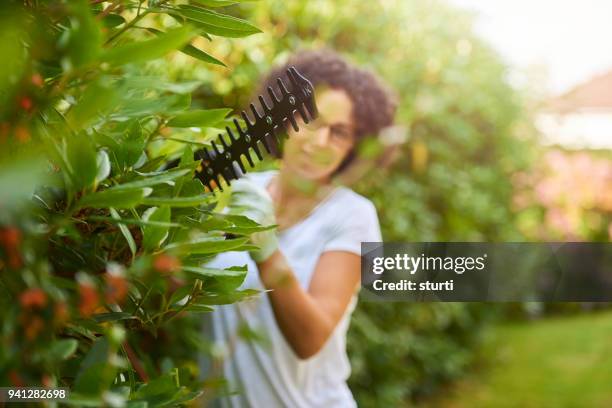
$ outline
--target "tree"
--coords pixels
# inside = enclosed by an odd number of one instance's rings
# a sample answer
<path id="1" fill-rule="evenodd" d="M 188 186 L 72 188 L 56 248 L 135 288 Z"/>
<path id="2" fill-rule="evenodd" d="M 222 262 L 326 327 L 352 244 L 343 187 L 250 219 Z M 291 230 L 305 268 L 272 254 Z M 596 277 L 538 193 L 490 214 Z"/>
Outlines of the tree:
<path id="1" fill-rule="evenodd" d="M 225 13 L 233 2 L 222 0 L 199 1 L 189 5 L 167 0 L 68 1 L 58 0 L 8 1 L 0 7 L 0 51 L 5 62 L 0 67 L 0 379 L 3 385 L 70 387 L 72 405 L 94 405 L 144 402 L 151 406 L 177 404 L 198 397 L 201 387 L 185 347 L 202 346 L 184 315 L 211 311 L 211 305 L 229 303 L 253 294 L 249 291 L 237 291 L 247 271 L 242 267 L 219 270 L 200 266 L 221 251 L 248 249 L 248 235 L 261 228 L 243 216 L 225 216 L 215 212 L 219 197 L 208 191 L 194 175 L 193 148 L 205 144 L 218 128 L 223 128 L 231 108 L 204 109 L 193 104 L 191 95 L 203 82 L 174 77 L 168 65 L 186 62 L 206 70 L 213 65 L 222 67 L 226 64 L 196 46 L 223 37 L 240 38 L 261 32 L 253 24 Z M 166 170 L 167 160 L 180 157 L 179 166 Z"/>

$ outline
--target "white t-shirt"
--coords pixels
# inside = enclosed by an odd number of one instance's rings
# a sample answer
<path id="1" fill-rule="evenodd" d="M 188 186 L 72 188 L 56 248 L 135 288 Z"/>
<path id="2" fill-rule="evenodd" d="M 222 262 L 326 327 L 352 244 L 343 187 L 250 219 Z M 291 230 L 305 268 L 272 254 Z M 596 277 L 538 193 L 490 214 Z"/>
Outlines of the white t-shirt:
<path id="1" fill-rule="evenodd" d="M 267 295 L 263 293 L 253 299 L 233 304 L 218 306 L 214 312 L 204 317 L 203 329 L 208 337 L 212 330 L 213 342 L 229 351 L 223 365 L 223 375 L 228 381 L 230 388 L 239 392 L 215 402 L 222 407 L 252 407 L 259 408 L 288 407 L 355 407 L 355 402 L 346 382 L 350 374 L 350 366 L 346 351 L 346 335 L 351 315 L 356 303 L 356 293 L 352 298 L 345 313 L 327 342 L 317 354 L 305 360 L 299 359 L 290 347 L 276 323 L 272 308 Z M 325 251 L 338 250 L 360 254 L 361 242 L 382 240 L 376 209 L 370 200 L 345 187 L 338 187 L 316 206 L 305 219 L 278 233 L 279 246 L 302 287 L 307 289 L 320 255 Z M 247 252 L 230 252 L 220 254 L 206 266 L 220 268 L 248 264 L 248 274 L 240 289 L 250 288 L 265 290 L 259 278 L 256 265 L 250 258 Z M 265 188 L 276 170 L 255 173 L 251 173 L 246 176 Z M 264 336 L 264 342 L 244 340 L 236 331 L 248 324 L 249 329 Z M 210 366 L 203 355 L 199 361 L 204 372 Z"/>

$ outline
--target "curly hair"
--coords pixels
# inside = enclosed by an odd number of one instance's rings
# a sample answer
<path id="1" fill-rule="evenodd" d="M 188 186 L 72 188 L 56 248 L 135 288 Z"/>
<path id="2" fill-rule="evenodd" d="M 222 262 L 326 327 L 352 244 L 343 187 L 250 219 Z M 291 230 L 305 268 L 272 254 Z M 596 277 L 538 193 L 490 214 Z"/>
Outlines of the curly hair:
<path id="1" fill-rule="evenodd" d="M 269 71 L 262 81 L 257 93 L 263 95 L 267 95 L 267 86 L 272 87 L 276 93 L 281 94 L 275 80 L 279 77 L 284 78 L 287 69 L 293 66 L 312 83 L 315 88 L 322 84 L 331 88 L 344 90 L 352 102 L 352 115 L 355 128 L 355 146 L 365 137 L 377 137 L 380 130 L 393 124 L 397 104 L 395 95 L 389 89 L 374 73 L 357 67 L 349 62 L 339 54 L 331 49 L 326 48 L 315 50 L 302 50 L 292 55 L 286 63 Z M 357 156 L 354 147 L 332 175 L 337 175 L 346 169 Z M 273 150 L 272 153 L 278 158 L 282 157 L 282 146 L 280 151 Z"/>

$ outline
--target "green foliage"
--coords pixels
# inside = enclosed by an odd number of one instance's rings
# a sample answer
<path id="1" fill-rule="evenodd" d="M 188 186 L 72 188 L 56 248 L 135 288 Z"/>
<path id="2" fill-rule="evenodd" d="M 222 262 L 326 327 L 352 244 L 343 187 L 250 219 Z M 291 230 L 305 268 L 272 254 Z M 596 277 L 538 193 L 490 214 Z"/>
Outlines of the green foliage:
<path id="1" fill-rule="evenodd" d="M 246 21 L 209 8 L 230 5 L 225 1 L 194 2 L 190 7 L 170 0 L 144 1 L 128 0 L 111 2 L 50 0 L 33 2 L 9 1 L 0 6 L 0 52 L 6 60 L 0 69 L 0 384 L 59 386 L 71 388 L 70 406 L 120 405 L 128 401 L 131 406 L 173 406 L 193 400 L 202 392 L 193 363 L 194 350 L 202 350 L 191 313 L 211 312 L 211 305 L 235 302 L 254 293 L 237 290 L 247 273 L 242 266 L 225 270 L 202 268 L 201 264 L 221 251 L 249 249 L 248 234 L 263 228 L 242 216 L 225 217 L 214 212 L 218 199 L 194 177 L 193 144 L 204 145 L 215 128 L 223 127 L 229 110 L 221 104 L 210 110 L 191 102 L 191 94 L 203 85 L 201 80 L 172 77 L 164 68 L 185 52 L 184 62 L 204 71 L 224 63 L 195 46 L 216 36 L 244 37 L 261 31 Z M 167 160 L 181 157 L 177 168 L 166 170 Z M 226 240 L 224 232 L 231 232 L 234 237 Z"/>
<path id="2" fill-rule="evenodd" d="M 370 171 L 354 188 L 376 203 L 385 241 L 518 241 L 526 239 L 517 228 L 517 215 L 512 206 L 514 174 L 529 168 L 537 154 L 529 115 L 522 95 L 508 84 L 506 67 L 495 52 L 473 33 L 471 16 L 437 1 L 395 0 L 380 2 L 360 0 L 334 2 L 322 0 L 291 2 L 278 0 L 242 8 L 243 17 L 255 21 L 265 34 L 239 41 L 211 44 L 209 51 L 223 53 L 241 63 L 230 77 L 224 71 L 214 70 L 211 93 L 219 93 L 219 100 L 244 105 L 261 75 L 299 48 L 332 47 L 361 66 L 379 73 L 397 93 L 399 100 L 398 122 L 406 126 L 408 140 L 392 169 Z M 459 376 L 467 369 L 483 328 L 495 306 L 475 304 L 386 304 L 361 302 L 356 311 L 349 341 L 349 352 L 353 365 L 352 388 L 361 406 L 400 405 L 433 391 L 439 384 Z"/>
<path id="3" fill-rule="evenodd" d="M 612 312 L 602 311 L 592 314 L 556 316 L 537 322 L 524 321 L 505 323 L 493 329 L 485 346 L 477 352 L 483 356 L 479 369 L 437 397 L 431 406 L 451 406 L 459 408 L 476 408 L 502 406 L 606 406 L 612 397 L 609 385 L 612 380 L 612 372 L 608 368 L 612 361 L 610 349 L 609 334 L 612 327 Z"/>

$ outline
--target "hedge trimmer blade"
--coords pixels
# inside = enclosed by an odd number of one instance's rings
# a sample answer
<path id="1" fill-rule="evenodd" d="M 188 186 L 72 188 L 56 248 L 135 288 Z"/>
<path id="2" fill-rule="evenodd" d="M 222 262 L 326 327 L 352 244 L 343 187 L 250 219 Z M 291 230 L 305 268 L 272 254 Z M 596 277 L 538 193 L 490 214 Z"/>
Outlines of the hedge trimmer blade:
<path id="1" fill-rule="evenodd" d="M 195 152 L 195 158 L 203 161 L 195 174 L 211 192 L 216 188 L 223 191 L 220 181 L 221 176 L 229 186 L 231 181 L 242 177 L 246 171 L 241 156 L 245 158 L 251 168 L 255 166 L 252 156 L 253 152 L 261 162 L 263 159 L 261 150 L 262 146 L 270 155 L 272 147 L 280 148 L 281 138 L 286 138 L 288 133 L 284 131 L 287 120 L 295 131 L 300 131 L 294 116 L 298 111 L 304 122 L 308 123 L 318 116 L 314 95 L 314 86 L 293 67 L 286 71 L 291 87 L 289 91 L 282 79 L 278 78 L 277 83 L 282 95 L 277 95 L 271 87 L 266 88 L 273 106 L 269 106 L 262 95 L 258 97 L 262 110 L 261 114 L 252 102 L 250 108 L 255 120 L 251 120 L 245 111 L 241 111 L 241 116 L 246 124 L 246 129 L 242 128 L 237 120 L 233 119 L 235 131 L 226 126 L 227 137 L 220 133 L 217 142 L 213 141 L 211 150 L 204 148 Z"/>

